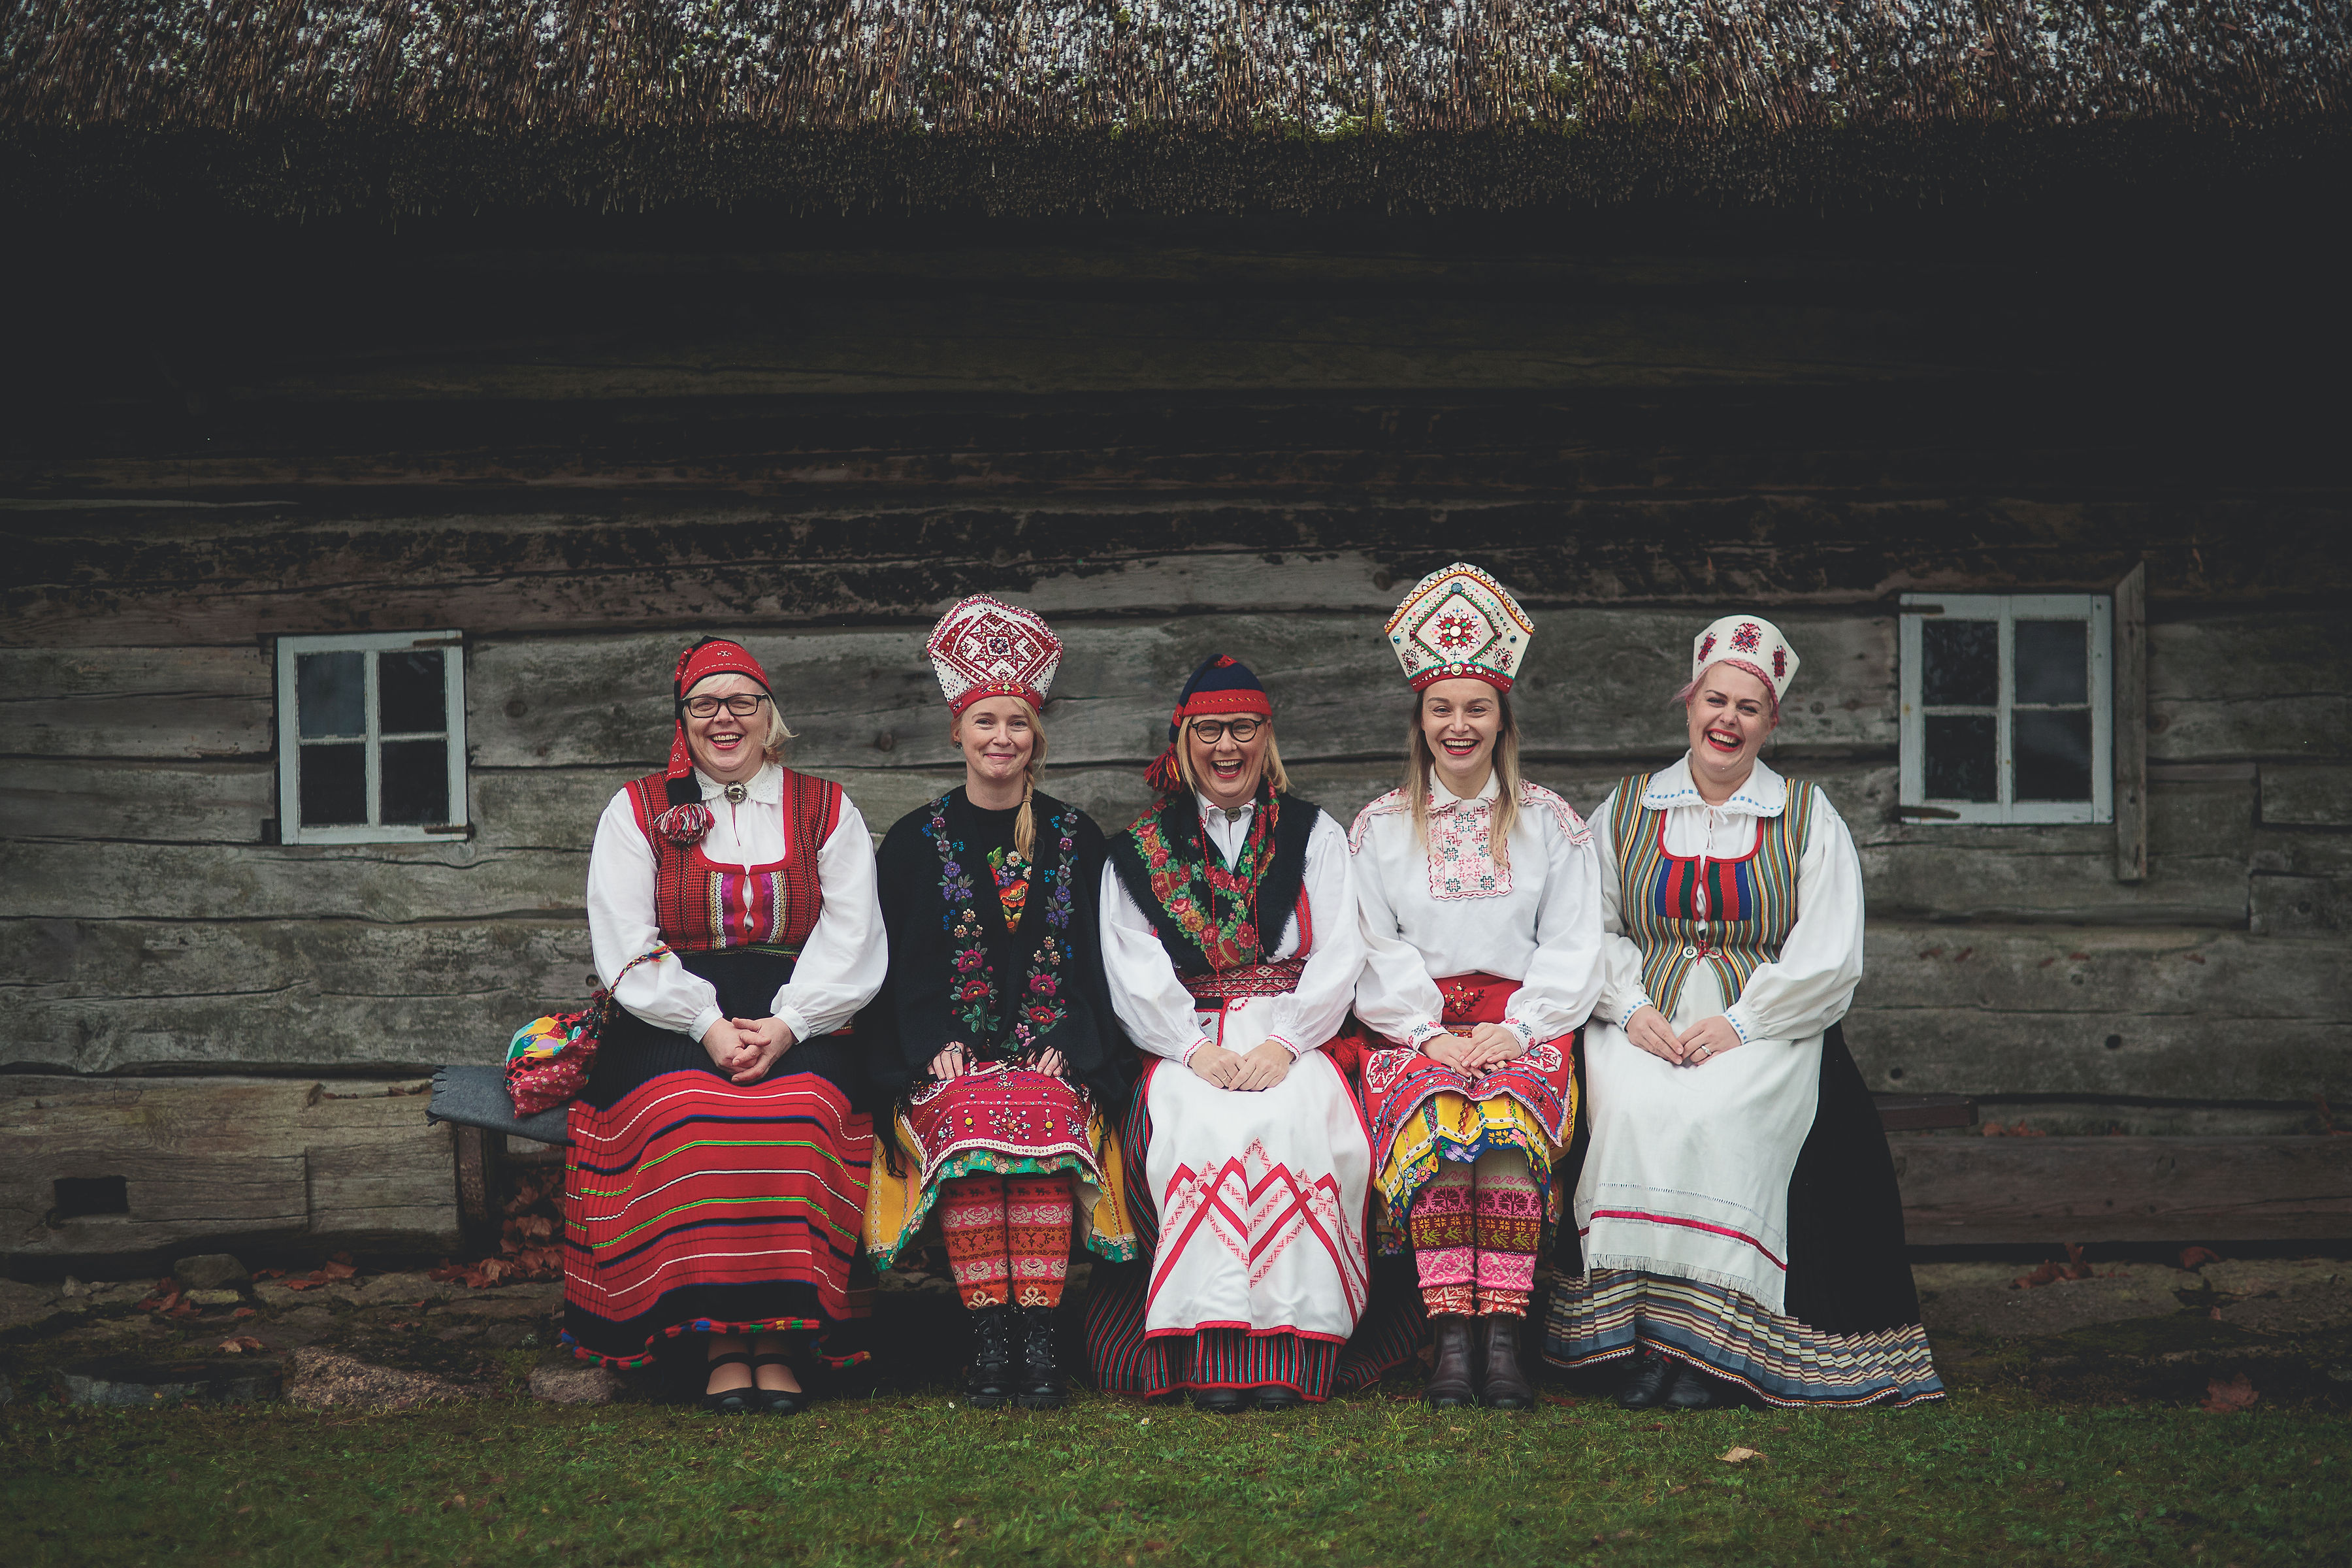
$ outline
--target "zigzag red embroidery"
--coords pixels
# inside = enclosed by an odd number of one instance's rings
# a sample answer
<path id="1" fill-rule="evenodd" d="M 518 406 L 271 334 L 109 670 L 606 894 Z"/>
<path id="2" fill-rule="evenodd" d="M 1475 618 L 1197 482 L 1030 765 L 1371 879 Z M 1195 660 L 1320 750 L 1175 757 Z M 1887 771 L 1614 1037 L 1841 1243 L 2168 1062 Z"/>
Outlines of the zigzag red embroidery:
<path id="1" fill-rule="evenodd" d="M 1286 1167 L 1266 1160 L 1262 1145 L 1255 1144 L 1242 1156 L 1232 1157 L 1212 1173 L 1199 1173 L 1182 1164 L 1172 1173 L 1162 1196 L 1161 1208 L 1170 1225 L 1182 1224 L 1172 1246 L 1163 1240 L 1161 1264 L 1150 1283 L 1150 1297 L 1155 1299 L 1204 1222 L 1220 1215 L 1231 1229 L 1213 1227 L 1221 1244 L 1251 1265 L 1252 1282 L 1256 1284 L 1303 1231 L 1310 1231 L 1332 1260 L 1349 1297 L 1351 1312 L 1360 1313 L 1368 1295 L 1368 1283 L 1349 1263 L 1358 1249 L 1347 1247 L 1344 1237 L 1334 1237 L 1313 1201 L 1319 1196 L 1345 1229 L 1346 1218 L 1339 1183 L 1328 1174 L 1305 1184 Z M 1278 1181 L 1288 1192 L 1287 1203 L 1268 1220 L 1254 1225 L 1228 1203 L 1223 1187 L 1229 1178 L 1242 1186 L 1244 1207 L 1254 1215 Z M 1253 1184 L 1244 1160 L 1253 1152 L 1266 1164 L 1264 1174 Z M 1248 1238 L 1245 1249 L 1235 1247 L 1231 1237 Z"/>

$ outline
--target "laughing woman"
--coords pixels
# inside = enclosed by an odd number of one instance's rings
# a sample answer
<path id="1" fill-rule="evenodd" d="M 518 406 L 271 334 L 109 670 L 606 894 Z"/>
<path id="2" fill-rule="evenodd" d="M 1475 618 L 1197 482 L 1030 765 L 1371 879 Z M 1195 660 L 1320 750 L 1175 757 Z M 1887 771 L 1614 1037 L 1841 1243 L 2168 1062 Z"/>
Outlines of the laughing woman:
<path id="1" fill-rule="evenodd" d="M 1099 1270 L 1089 1299 L 1088 1347 L 1104 1389 L 1152 1395 L 1188 1388 L 1201 1408 L 1226 1413 L 1325 1399 L 1367 1300 L 1366 1205 L 1371 1153 L 1351 1089 L 1326 1050 L 1345 1017 L 1363 956 L 1344 835 L 1316 805 L 1287 793 L 1266 693 L 1246 667 L 1222 656 L 1202 663 L 1184 686 L 1170 726 L 1171 748 L 1146 773 L 1160 798 L 1115 841 L 1102 883 L 1104 952 L 1119 1021 L 1150 1058 L 1125 1126 L 1124 1151 L 1138 1174 L 1135 1208 L 1155 1252 L 1142 1279 Z"/>
<path id="2" fill-rule="evenodd" d="M 965 784 L 913 811 L 892 828 L 880 851 L 880 895 L 890 940 L 891 971 L 882 1001 L 861 1022 L 877 1085 L 896 1101 L 895 1132 L 866 1212 L 866 1244 L 877 1267 L 887 1268 L 923 1231 L 934 1209 L 975 1342 L 964 1394 L 972 1405 L 1055 1409 L 1066 1401 L 1055 1328 L 1075 1233 L 1098 1256 L 1123 1262 L 1138 1251 L 1121 1189 L 1115 1125 L 1126 1104 L 1132 1053 L 1119 1033 L 1105 987 L 1097 909 L 1106 849 L 1100 830 L 1082 812 L 1034 788 L 1047 749 L 1039 715 L 1063 651 L 1052 631 L 1031 613 L 978 595 L 950 609 L 927 645 L 950 714 L 950 736 L 965 761 Z"/>
<path id="3" fill-rule="evenodd" d="M 1387 1232 L 1411 1247 L 1437 1351 L 1425 1397 L 1434 1406 L 1530 1407 L 1535 1394 L 1523 1371 L 1519 1339 L 1546 1221 L 1556 1218 L 1552 1173 L 1573 1128 L 1575 1036 L 1599 995 L 1602 977 L 1600 873 L 1590 831 L 1559 796 L 1517 775 L 1518 732 L 1508 698 L 1534 629 L 1507 591 L 1478 569 L 1458 563 L 1421 581 L 1385 627 L 1414 693 L 1405 785 L 1366 806 L 1349 837 L 1368 962 L 1354 997 L 1358 1019 L 1390 1045 L 1369 1055 L 1363 1076 Z"/>
<path id="4" fill-rule="evenodd" d="M 1691 680 L 1682 692 L 1690 750 L 1671 767 L 1620 784 L 1599 809 L 1608 977 L 1586 1040 L 1591 1143 L 1574 1196 L 1585 1274 L 1561 1282 L 1549 1313 L 1547 1358 L 1570 1367 L 1637 1356 L 1621 1401 L 1632 1407 L 1705 1408 L 1746 1391 L 1780 1406 L 1905 1404 L 1940 1395 L 1906 1259 L 1899 1197 L 1883 1129 L 1838 1028 L 1863 973 L 1864 907 L 1859 860 L 1847 828 L 1817 785 L 1783 778 L 1758 759 L 1800 662 L 1780 630 L 1757 616 L 1729 616 L 1695 637 Z"/>
<path id="5" fill-rule="evenodd" d="M 613 798 L 599 823 L 589 868 L 588 913 L 596 973 L 618 1003 L 571 1117 L 572 1152 L 567 1172 L 566 1342 L 586 1359 L 641 1365 L 666 1342 L 698 1335 L 709 1360 L 705 1402 L 713 1410 L 793 1413 L 805 1402 L 793 1360 L 812 1334 L 857 1314 L 847 1289 L 872 1152 L 862 1058 L 839 1031 L 881 984 L 886 964 L 870 837 L 839 786 L 780 766 L 786 730 L 761 666 L 739 644 L 707 637 L 681 656 L 674 672 L 675 737 L 668 769 L 629 784 Z"/>

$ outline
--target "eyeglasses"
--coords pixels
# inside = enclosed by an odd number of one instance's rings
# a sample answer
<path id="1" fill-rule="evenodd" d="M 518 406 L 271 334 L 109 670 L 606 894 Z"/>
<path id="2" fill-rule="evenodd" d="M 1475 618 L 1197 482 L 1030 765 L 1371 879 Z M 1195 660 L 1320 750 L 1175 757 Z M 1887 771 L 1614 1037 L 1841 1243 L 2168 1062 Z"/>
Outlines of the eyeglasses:
<path id="1" fill-rule="evenodd" d="M 750 718 L 759 711 L 761 704 L 769 700 L 766 696 L 755 694 L 737 694 L 723 699 L 709 695 L 693 697 L 686 700 L 682 705 L 686 713 L 698 720 L 708 720 L 716 716 L 723 706 L 730 714 L 738 718 Z"/>
<path id="2" fill-rule="evenodd" d="M 1228 721 L 1197 720 L 1191 724 L 1191 733 L 1213 746 L 1220 743 L 1229 733 L 1235 742 L 1245 745 L 1254 739 L 1265 721 L 1252 717 Z"/>

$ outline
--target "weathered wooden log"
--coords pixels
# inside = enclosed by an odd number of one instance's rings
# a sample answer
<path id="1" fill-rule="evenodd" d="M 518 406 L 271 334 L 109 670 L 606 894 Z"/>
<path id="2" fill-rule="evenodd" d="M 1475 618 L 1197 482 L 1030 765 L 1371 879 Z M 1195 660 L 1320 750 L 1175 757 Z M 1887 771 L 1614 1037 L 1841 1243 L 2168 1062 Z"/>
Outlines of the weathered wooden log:
<path id="1" fill-rule="evenodd" d="M 0 755 L 78 757 L 136 757 L 202 760 L 269 756 L 274 748 L 270 668 L 260 647 L 250 645 L 240 647 L 0 648 Z"/>
<path id="2" fill-rule="evenodd" d="M 2306 766 L 2264 764 L 2260 771 L 2262 820 L 2266 826 L 2352 827 L 2352 770 L 2337 765 Z"/>
<path id="3" fill-rule="evenodd" d="M 2333 1238 L 2352 1235 L 2352 1138 L 1980 1138 L 1924 1135 L 1893 1140 L 1908 1240 L 1913 1246 L 2122 1241 L 2244 1241 Z"/>
<path id="4" fill-rule="evenodd" d="M 2320 948 L 2215 931 L 1948 926 L 1875 924 L 1847 1037 L 1871 1087 L 1879 1092 L 2103 1097 L 2189 1104 L 2224 1100 L 2306 1106 L 2315 1092 L 2352 1103 L 2352 978 Z M 0 1062 L 99 1072 L 187 1066 L 411 1070 L 449 1061 L 496 1061 L 513 1029 L 541 1012 L 585 1001 L 590 966 L 584 923 L 572 917 L 386 925 L 357 920 L 222 921 L 63 920 L 0 921 L 0 966 L 19 979 Z"/>
<path id="5" fill-rule="evenodd" d="M 196 1242 L 431 1248 L 455 1245 L 457 1219 L 448 1131 L 425 1123 L 421 1085 L 241 1079 L 122 1079 L 6 1076 L 0 1078 L 0 1243 L 15 1259 L 149 1254 Z M 110 1180 L 121 1181 L 121 1212 L 77 1212 L 76 1181 L 107 1190 Z"/>
<path id="6" fill-rule="evenodd" d="M 0 838 L 60 837 L 139 840 L 147 842 L 257 844 L 264 841 L 263 826 L 278 816 L 276 767 L 267 760 L 203 763 L 100 758 L 10 758 L 0 760 Z"/>

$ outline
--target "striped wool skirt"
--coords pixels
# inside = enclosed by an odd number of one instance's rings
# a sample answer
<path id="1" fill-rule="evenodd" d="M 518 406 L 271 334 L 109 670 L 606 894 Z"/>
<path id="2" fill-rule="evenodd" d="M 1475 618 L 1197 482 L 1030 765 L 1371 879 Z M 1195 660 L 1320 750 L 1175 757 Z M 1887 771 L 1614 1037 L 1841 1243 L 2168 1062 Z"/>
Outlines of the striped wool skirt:
<path id="1" fill-rule="evenodd" d="M 565 1342 L 581 1358 L 627 1367 L 649 1363 L 665 1342 L 688 1333 L 812 1332 L 823 1355 L 829 1329 L 871 1313 L 871 1276 L 854 1276 L 873 1152 L 871 1118 L 853 1109 L 836 1076 L 855 1081 L 856 1062 L 845 1039 L 809 1040 L 787 1052 L 779 1069 L 760 1082 L 738 1086 L 718 1071 L 695 1041 L 640 1026 L 604 1043 L 585 1092 L 572 1105 L 566 1184 Z"/>
<path id="2" fill-rule="evenodd" d="M 1890 1152 L 1875 1107 L 1835 1025 L 1822 1037 L 1814 1113 L 1787 1190 L 1783 1300 L 1776 1304 L 1677 1259 L 1660 1258 L 1641 1268 L 1620 1258 L 1589 1258 L 1590 1237 L 1561 1236 L 1558 1259 L 1563 1276 L 1552 1290 L 1545 1358 L 1562 1368 L 1590 1367 L 1633 1355 L 1643 1345 L 1746 1388 L 1775 1407 L 1905 1405 L 1942 1396 L 1906 1255 L 1901 1202 Z"/>

